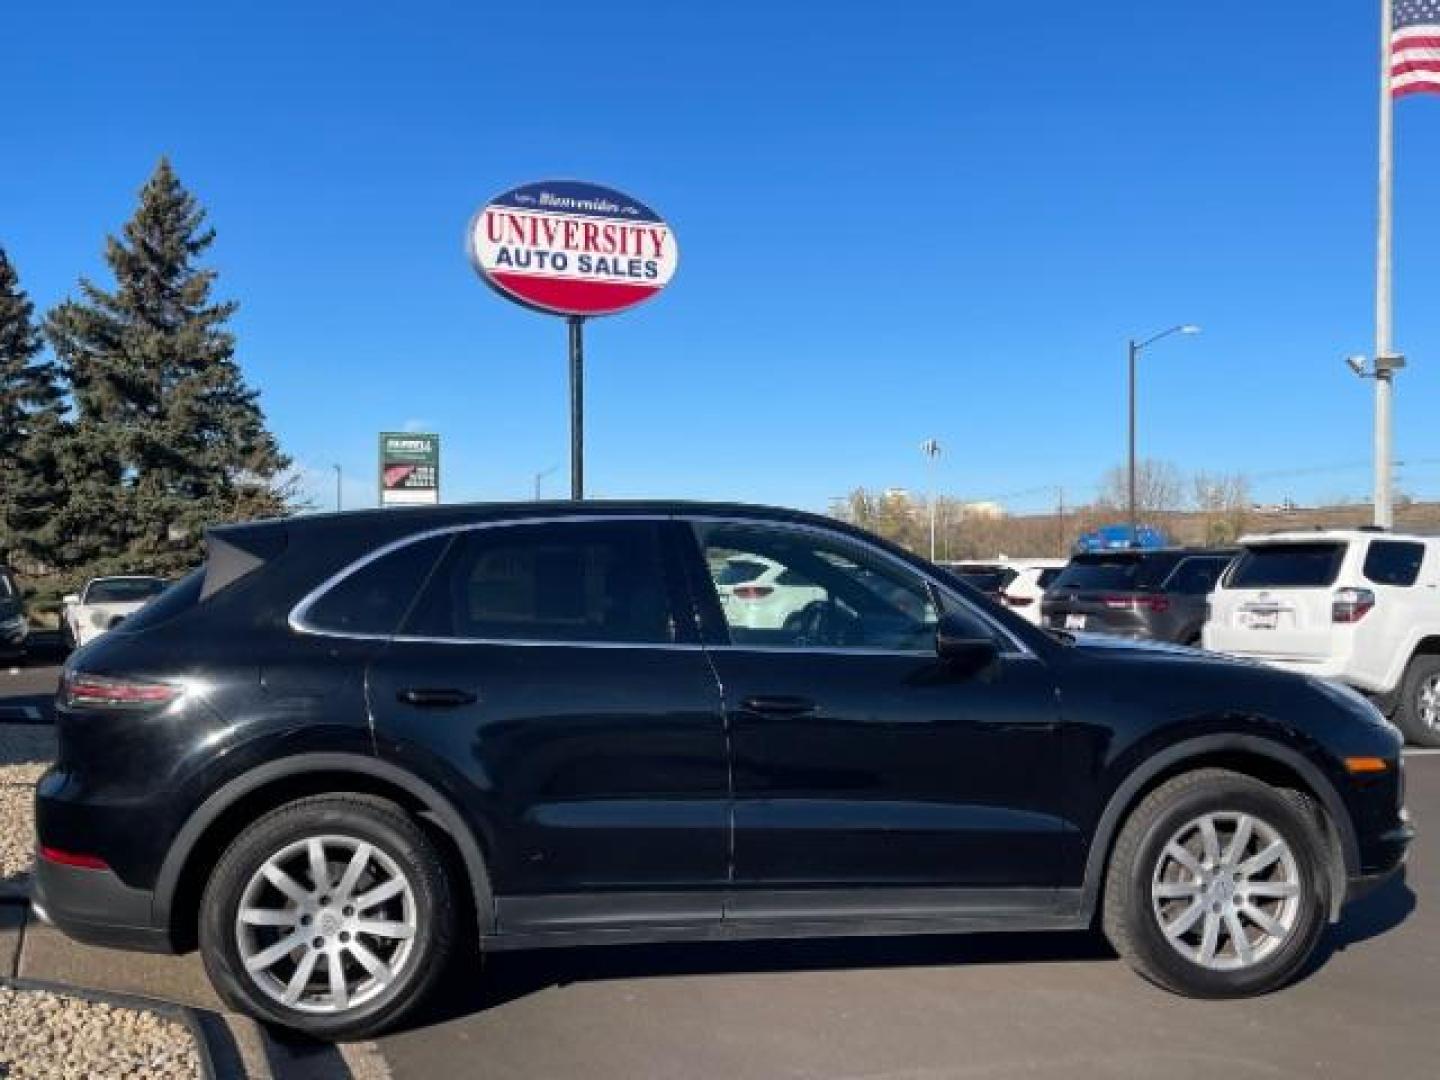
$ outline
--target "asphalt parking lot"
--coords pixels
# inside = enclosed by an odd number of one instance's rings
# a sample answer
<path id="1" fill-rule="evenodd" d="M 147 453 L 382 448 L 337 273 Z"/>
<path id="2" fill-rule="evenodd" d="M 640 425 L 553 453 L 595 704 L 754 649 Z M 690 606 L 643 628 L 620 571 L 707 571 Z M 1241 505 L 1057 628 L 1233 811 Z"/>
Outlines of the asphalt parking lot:
<path id="1" fill-rule="evenodd" d="M 379 1042 L 394 1077 L 579 1078 L 901 1078 L 1096 1077 L 1116 1078 L 1433 1077 L 1440 1073 L 1440 841 L 1428 825 L 1440 820 L 1440 754 L 1413 754 L 1407 758 L 1411 810 L 1421 831 L 1405 877 L 1350 909 L 1309 974 L 1295 986 L 1267 998 L 1238 1002 L 1198 1002 L 1173 997 L 1142 982 L 1114 957 L 1100 937 L 1086 934 L 953 937 L 615 948 L 496 955 L 483 965 L 459 957 L 433 1006 L 406 1030 Z M 34 709 L 43 723 L 57 668 L 35 665 L 0 673 L 0 720 Z M 193 957 L 156 969 L 178 981 L 193 985 L 199 971 Z M 117 956 L 76 946 L 72 956 L 94 952 L 94 967 Z"/>

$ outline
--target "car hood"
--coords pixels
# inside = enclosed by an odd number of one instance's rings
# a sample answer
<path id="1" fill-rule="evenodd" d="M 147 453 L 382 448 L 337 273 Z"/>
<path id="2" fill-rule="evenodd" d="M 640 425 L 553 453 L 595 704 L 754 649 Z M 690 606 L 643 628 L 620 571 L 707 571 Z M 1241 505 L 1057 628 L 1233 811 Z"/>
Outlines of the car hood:
<path id="1" fill-rule="evenodd" d="M 1120 653 L 1142 658 L 1148 656 L 1190 660 L 1205 663 L 1217 663 L 1249 668 L 1264 667 L 1256 661 L 1183 645 L 1097 633 L 1077 632 L 1071 634 L 1075 639 L 1074 647 L 1096 655 Z"/>

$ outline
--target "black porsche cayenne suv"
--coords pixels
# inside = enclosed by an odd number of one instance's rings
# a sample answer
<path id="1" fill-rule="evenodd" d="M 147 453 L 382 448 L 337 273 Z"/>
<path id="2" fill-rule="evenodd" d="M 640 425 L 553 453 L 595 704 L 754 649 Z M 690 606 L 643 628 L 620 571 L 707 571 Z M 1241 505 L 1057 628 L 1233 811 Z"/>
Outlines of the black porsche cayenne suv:
<path id="1" fill-rule="evenodd" d="M 484 950 L 619 942 L 1100 927 L 1145 977 L 1178 993 L 1213 997 L 1262 993 L 1293 977 L 1348 897 L 1399 867 L 1412 832 L 1402 805 L 1401 740 L 1368 702 L 1340 686 L 1177 648 L 1082 640 L 1033 628 L 920 558 L 835 521 L 782 510 L 694 504 L 528 504 L 360 512 L 223 528 L 210 534 L 207 565 L 69 660 L 58 699 L 59 759 L 38 787 L 38 907 L 77 939 L 144 950 L 200 949 L 217 990 L 237 1009 L 322 1037 L 354 1037 L 390 1027 L 430 989 L 448 956 L 473 935 Z M 735 560 L 777 564 L 764 597 L 720 587 Z"/>

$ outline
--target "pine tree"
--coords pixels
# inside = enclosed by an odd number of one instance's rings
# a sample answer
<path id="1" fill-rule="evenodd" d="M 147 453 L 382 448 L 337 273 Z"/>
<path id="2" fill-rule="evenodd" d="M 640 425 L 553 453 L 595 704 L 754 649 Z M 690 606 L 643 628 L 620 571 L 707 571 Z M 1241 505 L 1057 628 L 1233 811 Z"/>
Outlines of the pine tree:
<path id="1" fill-rule="evenodd" d="M 4 249 L 0 247 L 0 562 L 23 562 L 25 569 L 47 570 L 63 557 L 60 551 L 64 490 L 60 470 L 60 456 L 67 431 L 64 396 L 55 364 L 41 361 L 42 342 L 31 301 L 20 288 L 17 274 Z"/>
<path id="2" fill-rule="evenodd" d="M 238 305 L 210 300 L 216 272 L 198 264 L 216 238 L 198 201 L 181 184 L 167 159 L 162 158 L 140 193 L 139 208 L 118 237 L 109 238 L 105 257 L 116 279 L 113 292 L 81 279 L 81 299 L 63 302 L 48 317 L 45 329 L 72 389 L 77 414 L 65 467 L 73 483 L 69 521 L 75 543 L 71 558 L 94 568 L 171 573 L 195 563 L 203 528 L 216 523 L 285 513 L 291 492 L 282 476 L 289 464 L 265 426 L 257 394 L 246 385 L 235 359 L 235 337 L 226 327 Z"/>

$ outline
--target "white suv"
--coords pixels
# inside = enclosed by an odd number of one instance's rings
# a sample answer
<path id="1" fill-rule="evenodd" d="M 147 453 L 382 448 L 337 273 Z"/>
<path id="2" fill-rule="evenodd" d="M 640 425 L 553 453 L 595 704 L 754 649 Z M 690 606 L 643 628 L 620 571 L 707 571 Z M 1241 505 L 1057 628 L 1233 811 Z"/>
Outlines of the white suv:
<path id="1" fill-rule="evenodd" d="M 1287 532 L 1241 538 L 1241 551 L 1209 597 L 1210 611 L 1202 636 L 1204 648 L 1259 660 L 1288 669 L 1343 681 L 1377 698 L 1412 743 L 1440 747 L 1440 538 L 1358 529 Z"/>

